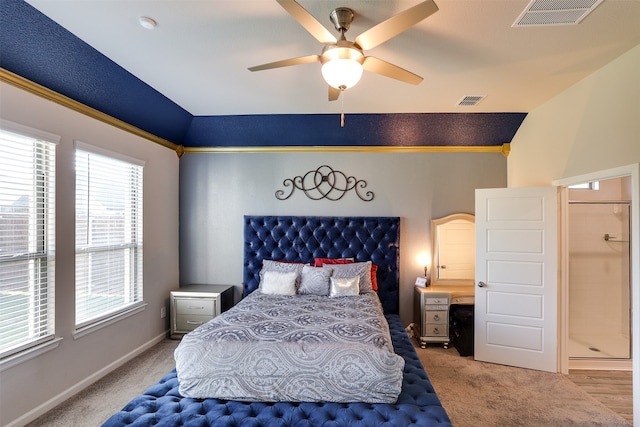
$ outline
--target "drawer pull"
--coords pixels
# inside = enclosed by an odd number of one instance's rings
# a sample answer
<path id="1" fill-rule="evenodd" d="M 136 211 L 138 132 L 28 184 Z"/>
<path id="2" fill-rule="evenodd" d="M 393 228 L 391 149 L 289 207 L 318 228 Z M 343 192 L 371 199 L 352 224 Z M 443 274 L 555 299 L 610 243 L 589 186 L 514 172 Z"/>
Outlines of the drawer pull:
<path id="1" fill-rule="evenodd" d="M 186 323 L 190 325 L 201 325 L 205 322 L 200 321 L 196 321 L 188 320 Z"/>
<path id="2" fill-rule="evenodd" d="M 203 306 L 197 306 L 189 305 L 187 308 L 191 310 L 204 310 L 205 307 Z"/>
<path id="3" fill-rule="evenodd" d="M 438 314 L 434 315 L 434 320 L 436 320 L 436 321 L 440 319 Z"/>
<path id="4" fill-rule="evenodd" d="M 437 327 L 433 329 L 434 334 L 439 334 L 439 330 Z"/>

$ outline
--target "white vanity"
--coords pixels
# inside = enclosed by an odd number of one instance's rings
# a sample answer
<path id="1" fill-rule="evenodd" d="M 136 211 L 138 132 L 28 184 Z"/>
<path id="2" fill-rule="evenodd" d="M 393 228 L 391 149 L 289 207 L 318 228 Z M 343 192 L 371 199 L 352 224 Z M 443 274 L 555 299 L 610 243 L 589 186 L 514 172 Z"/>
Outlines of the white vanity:
<path id="1" fill-rule="evenodd" d="M 469 214 L 459 213 L 432 220 L 432 248 L 433 262 L 431 270 L 430 286 L 425 287 L 416 285 L 414 293 L 414 320 L 415 336 L 420 342 L 421 347 L 425 348 L 428 343 L 442 343 L 445 348 L 449 347 L 451 333 L 450 326 L 452 305 L 460 305 L 473 306 L 475 302 L 475 288 L 474 284 L 475 262 L 475 217 Z"/>

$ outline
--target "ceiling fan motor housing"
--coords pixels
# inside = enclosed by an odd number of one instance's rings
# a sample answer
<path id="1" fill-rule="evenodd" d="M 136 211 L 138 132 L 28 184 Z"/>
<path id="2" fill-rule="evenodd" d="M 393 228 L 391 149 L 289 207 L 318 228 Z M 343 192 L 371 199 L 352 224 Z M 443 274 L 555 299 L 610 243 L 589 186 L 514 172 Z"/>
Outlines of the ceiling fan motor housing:
<path id="1" fill-rule="evenodd" d="M 335 9 L 331 12 L 329 16 L 331 21 L 334 25 L 337 30 L 343 33 L 349 29 L 354 17 L 354 13 L 351 9 L 344 7 L 340 7 Z"/>

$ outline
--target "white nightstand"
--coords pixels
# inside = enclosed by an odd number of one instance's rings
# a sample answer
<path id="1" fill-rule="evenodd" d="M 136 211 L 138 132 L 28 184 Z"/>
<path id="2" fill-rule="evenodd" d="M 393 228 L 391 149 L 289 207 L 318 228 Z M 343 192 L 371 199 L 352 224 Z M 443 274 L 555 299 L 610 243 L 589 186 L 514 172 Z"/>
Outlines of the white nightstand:
<path id="1" fill-rule="evenodd" d="M 230 285 L 187 285 L 170 292 L 171 338 L 179 338 L 215 317 L 233 306 L 234 302 L 234 287 Z"/>

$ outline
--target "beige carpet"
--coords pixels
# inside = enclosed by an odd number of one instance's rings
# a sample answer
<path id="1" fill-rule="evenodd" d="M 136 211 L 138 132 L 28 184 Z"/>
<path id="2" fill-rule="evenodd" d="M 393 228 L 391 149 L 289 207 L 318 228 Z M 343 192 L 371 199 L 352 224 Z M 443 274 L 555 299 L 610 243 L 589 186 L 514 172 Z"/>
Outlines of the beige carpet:
<path id="1" fill-rule="evenodd" d="M 109 417 L 123 408 L 130 400 L 141 394 L 158 381 L 175 367 L 173 352 L 180 341 L 166 339 L 138 356 L 81 392 L 66 401 L 28 425 L 28 427 L 97 427 L 102 425 Z"/>
<path id="2" fill-rule="evenodd" d="M 510 367 L 474 361 L 472 357 L 460 357 L 455 347 L 446 350 L 439 346 L 430 346 L 426 349 L 416 348 L 422 362 L 454 426 L 459 427 L 519 426 L 524 427 L 556 426 L 561 427 L 574 426 L 587 427 L 591 426 L 626 427 L 631 425 L 626 420 L 597 401 L 563 375 Z"/>
<path id="3" fill-rule="evenodd" d="M 584 426 L 629 427 L 629 423 L 594 399 L 561 374 L 554 374 L 478 362 L 469 357 L 460 357 L 455 349 L 444 350 L 436 345 L 425 349 L 417 348 L 418 353 L 445 408 L 455 427 L 505 427 L 518 426 L 553 427 Z M 173 353 L 178 341 L 165 340 L 32 423 L 29 427 L 86 427 L 99 426 L 133 398 L 146 390 L 174 367 Z"/>

